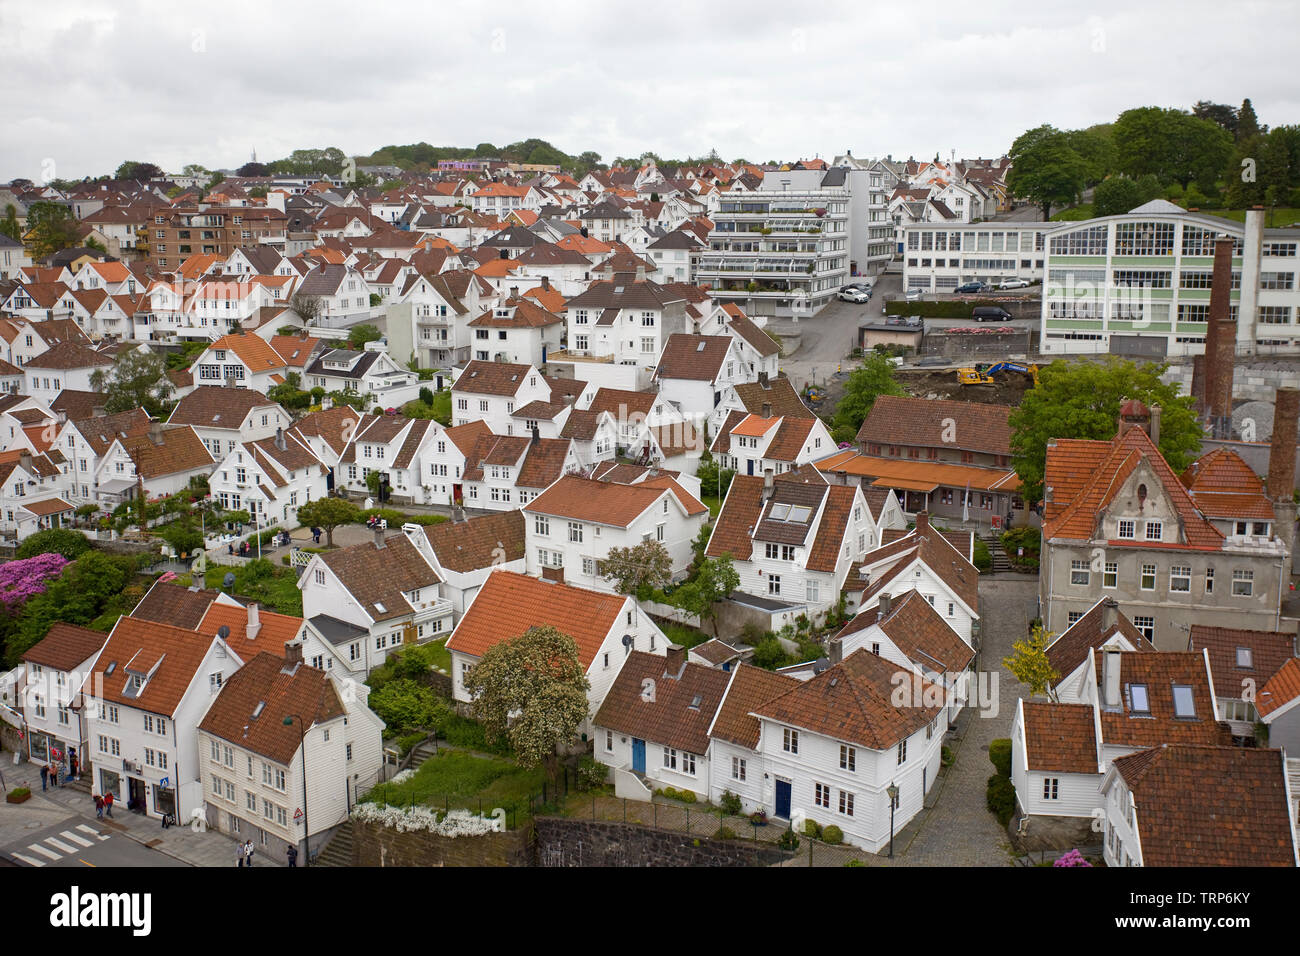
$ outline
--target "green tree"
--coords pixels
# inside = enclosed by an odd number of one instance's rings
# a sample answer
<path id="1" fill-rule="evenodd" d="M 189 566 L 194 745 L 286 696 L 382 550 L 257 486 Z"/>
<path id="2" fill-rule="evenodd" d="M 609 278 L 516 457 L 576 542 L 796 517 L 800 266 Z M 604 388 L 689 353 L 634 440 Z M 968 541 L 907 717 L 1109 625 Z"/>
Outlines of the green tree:
<path id="1" fill-rule="evenodd" d="M 362 350 L 367 342 L 380 340 L 383 336 L 376 326 L 367 323 L 363 323 L 352 327 L 347 340 L 349 348 L 356 350 Z"/>
<path id="2" fill-rule="evenodd" d="M 1013 164 L 1007 175 L 1008 185 L 1016 197 L 1028 199 L 1041 207 L 1044 219 L 1049 219 L 1052 205 L 1063 205 L 1074 202 L 1085 186 L 1088 176 L 1088 165 L 1071 143 L 1069 136 L 1047 124 L 1026 132 L 1014 141 L 1009 154 Z"/>
<path id="3" fill-rule="evenodd" d="M 319 527 L 327 533 L 327 547 L 333 547 L 332 532 L 338 526 L 360 522 L 361 512 L 356 505 L 346 499 L 327 497 L 307 502 L 299 507 L 297 517 L 300 525 L 306 527 Z"/>
<path id="4" fill-rule="evenodd" d="M 678 605 L 685 610 L 698 616 L 701 622 L 713 621 L 715 638 L 717 634 L 715 605 L 739 587 L 739 574 L 735 569 L 730 554 L 725 554 L 719 557 L 706 559 L 698 564 L 694 578 L 677 589 L 674 596 Z"/>
<path id="5" fill-rule="evenodd" d="M 1227 104 L 1217 104 L 1210 101 L 1199 101 L 1193 105 L 1192 115 L 1200 119 L 1213 122 L 1235 137 L 1238 129 L 1237 109 Z"/>
<path id="6" fill-rule="evenodd" d="M 79 532 L 70 529 L 52 528 L 32 534 L 21 543 L 15 553 L 16 559 L 24 559 L 47 553 L 58 553 L 73 562 L 91 548 L 89 540 Z"/>
<path id="7" fill-rule="evenodd" d="M 1112 176 L 1097 184 L 1093 195 L 1094 213 L 1097 217 L 1115 215 L 1125 213 L 1147 201 L 1142 188 L 1135 180 L 1121 176 Z"/>
<path id="8" fill-rule="evenodd" d="M 550 625 L 534 625 L 517 638 L 504 640 L 486 649 L 479 662 L 464 679 L 465 690 L 472 698 L 474 716 L 481 721 L 490 742 L 507 740 L 524 767 L 544 765 L 550 778 L 555 781 L 558 769 L 558 747 L 572 740 L 580 724 L 587 718 L 589 685 L 573 638 Z"/>
<path id="9" fill-rule="evenodd" d="M 22 242 L 22 228 L 18 221 L 16 213 L 16 207 L 12 204 L 6 204 L 4 218 L 0 222 L 0 233 L 18 242 Z"/>
<path id="10" fill-rule="evenodd" d="M 166 403 L 174 391 L 174 386 L 166 374 L 167 368 L 166 359 L 160 354 L 146 349 L 132 348 L 121 352 L 110 371 L 98 370 L 91 376 L 92 389 L 107 394 L 105 409 L 110 414 L 143 407 L 154 418 L 164 415 Z"/>
<path id="11" fill-rule="evenodd" d="M 32 204 L 28 209 L 27 220 L 28 237 L 27 242 L 28 250 L 34 259 L 43 259 L 63 249 L 73 247 L 78 241 L 77 223 L 68 207 L 58 203 L 43 201 Z"/>
<path id="12" fill-rule="evenodd" d="M 27 602 L 17 623 L 16 633 L 9 638 L 6 647 L 6 660 L 15 667 L 24 652 L 44 638 L 50 627 L 60 621 L 86 626 L 95 621 L 114 600 L 119 599 L 135 571 L 134 561 L 128 557 L 91 550 L 65 567 L 61 576 L 50 583 L 45 592 L 34 597 Z"/>
<path id="13" fill-rule="evenodd" d="M 617 592 L 626 595 L 633 595 L 643 586 L 661 588 L 670 582 L 672 577 L 672 559 L 662 543 L 656 540 L 646 540 L 632 546 L 611 548 L 606 558 L 600 564 L 600 572 L 605 579 L 613 583 Z"/>
<path id="14" fill-rule="evenodd" d="M 1013 642 L 1013 654 L 1003 659 L 1002 664 L 1034 695 L 1044 695 L 1054 702 L 1058 699 L 1053 683 L 1062 676 L 1051 667 L 1046 651 L 1053 635 L 1043 630 L 1041 624 L 1035 624 L 1028 639 Z"/>
<path id="15" fill-rule="evenodd" d="M 367 697 L 367 706 L 385 722 L 387 735 L 402 736 L 413 732 L 436 729 L 450 713 L 449 708 L 441 701 L 430 687 L 408 677 L 398 677 L 386 682 Z"/>
<path id="16" fill-rule="evenodd" d="M 1237 112 L 1235 135 L 1238 140 L 1250 140 L 1264 132 L 1259 125 L 1256 114 L 1250 99 L 1246 97 Z"/>
<path id="17" fill-rule="evenodd" d="M 163 526 L 159 533 L 165 542 L 173 548 L 178 555 L 192 555 L 202 548 L 203 542 L 202 534 L 198 523 L 190 516 L 186 515 Z"/>
<path id="18" fill-rule="evenodd" d="M 1099 124 L 1085 129 L 1070 131 L 1065 134 L 1069 144 L 1083 161 L 1085 185 L 1098 184 L 1115 170 L 1117 155 L 1110 124 Z"/>
<path id="19" fill-rule="evenodd" d="M 886 355 L 872 351 L 864 357 L 860 366 L 851 373 L 845 383 L 845 392 L 832 419 L 834 427 L 852 431 L 854 437 L 879 395 L 903 395 L 904 391 L 894 377 L 894 366 Z"/>
<path id="20" fill-rule="evenodd" d="M 1205 189 L 1211 189 L 1232 152 L 1232 136 L 1214 122 L 1198 118 L 1181 110 L 1155 107 L 1143 107 L 1124 111 L 1113 125 L 1113 136 L 1117 152 L 1118 169 L 1135 179 L 1151 173 L 1163 184 L 1178 182 L 1184 187 L 1195 180 Z"/>
<path id="21" fill-rule="evenodd" d="M 164 175 L 162 169 L 154 163 L 132 161 L 125 161 L 116 170 L 114 178 L 120 180 L 133 180 L 141 182 L 145 182 Z"/>
<path id="22" fill-rule="evenodd" d="M 1119 409 L 1126 399 L 1137 399 L 1149 406 L 1162 406 L 1159 449 L 1174 472 L 1185 470 L 1199 451 L 1204 432 L 1195 415 L 1190 395 L 1179 395 L 1179 386 L 1160 381 L 1168 366 L 1149 362 L 1141 365 L 1112 358 L 1102 362 L 1066 362 L 1060 359 L 1040 370 L 1040 385 L 1026 393 L 1021 405 L 1010 414 L 1012 464 L 1023 485 L 1022 494 L 1030 503 L 1042 499 L 1047 442 L 1056 439 L 1110 440 L 1117 434 Z"/>
<path id="23" fill-rule="evenodd" d="M 271 400 L 282 405 L 286 408 L 301 409 L 307 408 L 311 402 L 311 393 L 301 389 L 301 376 L 295 372 L 290 372 L 284 382 L 274 386 L 267 390 L 267 397 Z"/>

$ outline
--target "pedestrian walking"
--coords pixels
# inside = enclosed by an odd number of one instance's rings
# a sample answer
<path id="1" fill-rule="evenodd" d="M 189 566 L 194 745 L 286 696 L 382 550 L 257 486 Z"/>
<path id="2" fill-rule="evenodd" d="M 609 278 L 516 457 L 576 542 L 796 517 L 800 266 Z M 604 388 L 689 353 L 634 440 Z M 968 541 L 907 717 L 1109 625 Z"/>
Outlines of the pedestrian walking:
<path id="1" fill-rule="evenodd" d="M 104 814 L 105 804 L 104 798 L 101 795 L 95 794 L 93 798 L 96 809 L 96 814 L 98 819 L 102 819 Z"/>
<path id="2" fill-rule="evenodd" d="M 69 748 L 70 777 L 78 779 L 79 763 L 77 754 L 74 748 Z"/>
<path id="3" fill-rule="evenodd" d="M 292 868 L 296 867 L 296 863 L 298 856 L 298 851 L 295 845 L 288 845 L 286 852 L 287 856 L 288 866 Z"/>
<path id="4" fill-rule="evenodd" d="M 50 783 L 51 787 L 59 787 L 59 770 L 58 765 L 51 763 L 49 767 Z"/>
<path id="5" fill-rule="evenodd" d="M 246 853 L 245 844 L 239 843 L 236 846 L 236 853 L 237 867 L 241 868 L 245 865 Z"/>
<path id="6" fill-rule="evenodd" d="M 253 859 L 255 850 L 253 842 L 250 840 L 245 843 L 246 866 L 251 868 L 253 865 Z"/>
<path id="7" fill-rule="evenodd" d="M 47 784 L 49 773 L 49 767 L 43 764 L 40 768 L 40 773 L 43 792 L 47 790 Z"/>
<path id="8" fill-rule="evenodd" d="M 104 807 L 106 817 L 112 819 L 112 808 L 114 801 L 114 797 L 111 790 L 104 793 Z"/>
<path id="9" fill-rule="evenodd" d="M 322 531 L 319 527 L 312 527 L 311 532 L 313 539 L 314 544 L 319 544 Z"/>

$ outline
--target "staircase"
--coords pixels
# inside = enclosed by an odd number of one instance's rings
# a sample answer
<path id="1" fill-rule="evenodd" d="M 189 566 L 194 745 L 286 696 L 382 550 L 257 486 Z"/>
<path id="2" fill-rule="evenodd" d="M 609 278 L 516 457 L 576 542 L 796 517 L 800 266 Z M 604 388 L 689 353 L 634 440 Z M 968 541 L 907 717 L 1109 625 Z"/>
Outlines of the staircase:
<path id="1" fill-rule="evenodd" d="M 428 759 L 436 755 L 437 751 L 434 741 L 426 740 L 414 748 L 410 755 L 408 767 L 412 769 L 417 769 Z"/>
<path id="2" fill-rule="evenodd" d="M 993 533 L 981 535 L 981 539 L 988 547 L 992 561 L 991 573 L 1006 573 L 1014 570 L 1002 546 L 1000 535 Z"/>
<path id="3" fill-rule="evenodd" d="M 353 822 L 349 819 L 338 828 L 324 848 L 318 854 L 312 865 L 320 867 L 353 867 Z"/>
<path id="4" fill-rule="evenodd" d="M 79 779 L 68 780 L 61 788 L 65 790 L 70 790 L 83 793 L 88 797 L 91 795 L 91 786 L 92 774 L 88 772 L 83 772 Z"/>

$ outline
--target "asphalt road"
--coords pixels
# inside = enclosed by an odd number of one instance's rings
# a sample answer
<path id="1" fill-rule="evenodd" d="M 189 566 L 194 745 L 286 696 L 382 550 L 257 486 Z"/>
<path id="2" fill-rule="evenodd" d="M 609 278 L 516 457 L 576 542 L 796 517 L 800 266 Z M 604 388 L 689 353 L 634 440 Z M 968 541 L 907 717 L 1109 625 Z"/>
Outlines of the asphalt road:
<path id="1" fill-rule="evenodd" d="M 0 848 L 0 855 L 30 867 L 181 867 L 187 864 L 151 849 L 92 820 L 88 822 L 84 816 L 73 816 L 60 823 L 43 827 L 35 827 L 17 841 Z"/>

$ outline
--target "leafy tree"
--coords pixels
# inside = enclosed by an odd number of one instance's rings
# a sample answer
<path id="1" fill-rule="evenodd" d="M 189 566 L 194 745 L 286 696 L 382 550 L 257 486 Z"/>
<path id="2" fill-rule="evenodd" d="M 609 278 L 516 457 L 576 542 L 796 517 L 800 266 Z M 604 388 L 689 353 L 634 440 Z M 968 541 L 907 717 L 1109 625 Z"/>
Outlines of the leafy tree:
<path id="1" fill-rule="evenodd" d="M 1106 361 L 1069 363 L 1059 360 L 1040 370 L 1040 385 L 1026 393 L 1021 405 L 1010 414 L 1012 465 L 1023 483 L 1022 494 L 1032 503 L 1042 498 L 1047 443 L 1054 439 L 1111 439 L 1117 434 L 1119 409 L 1126 399 L 1137 399 L 1149 406 L 1162 406 L 1159 449 L 1174 472 L 1182 472 L 1197 455 L 1204 432 L 1196 418 L 1189 395 L 1180 395 L 1178 384 L 1164 384 L 1159 377 L 1169 368 L 1166 364 L 1147 363 L 1140 365 L 1111 358 Z"/>
<path id="2" fill-rule="evenodd" d="M 774 635 L 768 634 L 755 644 L 751 662 L 756 666 L 770 670 L 775 670 L 789 663 L 789 657 L 784 648 Z"/>
<path id="3" fill-rule="evenodd" d="M 78 240 L 77 223 L 68 207 L 58 203 L 43 201 L 32 204 L 28 209 L 27 224 L 29 236 L 27 240 L 28 250 L 34 259 L 43 259 L 61 250 L 75 246 Z"/>
<path id="4" fill-rule="evenodd" d="M 110 371 L 99 370 L 91 375 L 92 389 L 106 394 L 105 409 L 111 414 L 142 407 L 153 417 L 159 417 L 165 412 L 165 404 L 174 391 L 174 386 L 166 374 L 167 362 L 162 355 L 149 350 L 132 348 L 121 352 Z"/>
<path id="5" fill-rule="evenodd" d="M 0 233 L 16 241 L 22 242 L 22 228 L 18 221 L 16 213 L 16 207 L 12 204 L 6 204 L 4 218 L 0 222 Z"/>
<path id="6" fill-rule="evenodd" d="M 702 494 L 710 496 L 716 495 L 720 501 L 725 498 L 736 470 L 721 468 L 710 452 L 706 448 L 697 464 L 696 477 L 700 480 Z"/>
<path id="7" fill-rule="evenodd" d="M 557 748 L 571 740 L 588 712 L 588 682 L 573 638 L 550 625 L 534 625 L 517 638 L 505 640 L 490 647 L 464 679 L 466 692 L 472 697 L 474 716 L 482 722 L 489 741 L 507 740 L 524 767 L 544 765 L 552 781 L 558 772 Z"/>
<path id="8" fill-rule="evenodd" d="M 256 186 L 249 190 L 248 195 L 252 198 L 265 198 L 268 194 L 269 191 L 267 187 L 263 186 Z"/>
<path id="9" fill-rule="evenodd" d="M 1210 101 L 1199 101 L 1193 105 L 1192 115 L 1200 119 L 1213 122 L 1235 137 L 1237 133 L 1238 125 L 1237 109 L 1227 104 L 1217 104 Z"/>
<path id="10" fill-rule="evenodd" d="M 1110 124 L 1099 124 L 1085 129 L 1066 132 L 1066 136 L 1070 145 L 1083 161 L 1085 166 L 1085 183 L 1089 185 L 1099 183 L 1114 171 L 1116 163 L 1116 150 Z"/>
<path id="11" fill-rule="evenodd" d="M 25 651 L 43 639 L 51 625 L 60 621 L 86 626 L 95 621 L 113 601 L 119 600 L 135 571 L 134 561 L 128 557 L 91 550 L 63 568 L 63 574 L 49 583 L 44 592 L 28 601 L 6 646 L 6 659 L 15 665 Z M 46 555 L 32 560 L 44 560 L 58 556 Z"/>
<path id="12" fill-rule="evenodd" d="M 356 523 L 360 521 L 360 509 L 353 503 L 341 498 L 325 497 L 305 503 L 298 508 L 297 517 L 300 524 L 305 527 L 319 527 L 327 533 L 327 547 L 333 547 L 332 534 L 333 530 L 340 525 Z"/>
<path id="13" fill-rule="evenodd" d="M 1068 135 L 1048 125 L 1044 125 L 1026 132 L 1014 141 L 1009 154 L 1013 164 L 1007 175 L 1008 185 L 1016 196 L 1030 200 L 1042 208 L 1044 219 L 1049 219 L 1052 205 L 1064 205 L 1075 201 L 1088 180 L 1089 165 L 1073 146 Z"/>
<path id="14" fill-rule="evenodd" d="M 626 595 L 633 595 L 643 586 L 661 588 L 672 580 L 672 559 L 663 544 L 655 540 L 647 540 L 629 547 L 611 548 L 606 559 L 601 562 L 600 569 L 603 577 L 613 583 L 617 592 Z"/>
<path id="15" fill-rule="evenodd" d="M 1150 197 L 1145 196 L 1142 187 L 1135 180 L 1120 176 L 1112 176 L 1096 185 L 1093 196 L 1094 214 L 1099 217 L 1125 213 L 1147 201 Z"/>
<path id="16" fill-rule="evenodd" d="M 264 177 L 270 175 L 270 171 L 267 165 L 253 161 L 251 161 L 238 168 L 236 175 L 243 177 Z"/>
<path id="17" fill-rule="evenodd" d="M 1052 635 L 1044 631 L 1041 624 L 1035 624 L 1028 639 L 1013 643 L 1013 654 L 1003 659 L 1003 665 L 1035 695 L 1044 695 L 1054 702 L 1058 700 L 1057 693 L 1051 683 L 1062 676 L 1052 668 L 1046 653 Z"/>
<path id="18" fill-rule="evenodd" d="M 706 559 L 699 563 L 694 578 L 678 588 L 674 596 L 679 606 L 699 617 L 701 621 L 713 621 L 715 638 L 717 634 L 715 604 L 725 598 L 740 585 L 739 574 L 735 569 L 730 555 L 726 554 L 719 557 Z"/>
<path id="19" fill-rule="evenodd" d="M 152 179 L 161 177 L 165 174 L 160 167 L 153 163 L 133 161 L 125 161 L 117 168 L 114 178 L 120 180 L 134 180 L 140 182 L 146 182 Z"/>
<path id="20" fill-rule="evenodd" d="M 1246 98 L 1237 112 L 1235 135 L 1238 140 L 1249 140 L 1266 131 L 1259 126 L 1255 111 L 1250 99 Z"/>
<path id="21" fill-rule="evenodd" d="M 267 397 L 287 408 L 298 409 L 307 408 L 311 402 L 311 393 L 301 388 L 301 376 L 295 372 L 290 372 L 284 382 L 274 386 L 267 390 Z"/>
<path id="22" fill-rule="evenodd" d="M 163 540 L 174 549 L 177 554 L 191 555 L 202 548 L 203 540 L 201 529 L 191 516 L 187 515 L 163 526 L 159 533 Z"/>
<path id="23" fill-rule="evenodd" d="M 32 534 L 20 544 L 14 556 L 19 559 L 34 557 L 41 554 L 52 553 L 60 554 L 69 561 L 75 560 L 91 548 L 90 542 L 85 536 L 76 531 L 62 528 L 52 528 Z"/>
<path id="24" fill-rule="evenodd" d="M 320 298 L 316 296 L 306 295 L 300 292 L 294 294 L 291 300 L 291 309 L 301 317 L 307 325 L 311 325 L 319 315 L 323 306 Z"/>
<path id="25" fill-rule="evenodd" d="M 367 323 L 363 323 L 352 327 L 347 340 L 349 348 L 356 350 L 362 350 L 367 342 L 380 340 L 383 336 L 376 326 Z"/>
<path id="26" fill-rule="evenodd" d="M 852 429 L 854 437 L 879 395 L 903 395 L 904 391 L 894 378 L 894 366 L 886 355 L 873 352 L 864 356 L 861 365 L 850 374 L 845 383 L 845 393 L 836 410 L 832 420 L 836 428 Z"/>
<path id="27" fill-rule="evenodd" d="M 1211 188 L 1232 152 L 1232 137 L 1213 121 L 1200 119 L 1180 110 L 1155 107 L 1143 107 L 1125 111 L 1117 118 L 1113 128 L 1119 170 L 1136 179 L 1151 173 L 1163 184 L 1176 181 L 1185 187 L 1192 181 L 1200 182 L 1203 188 Z"/>

